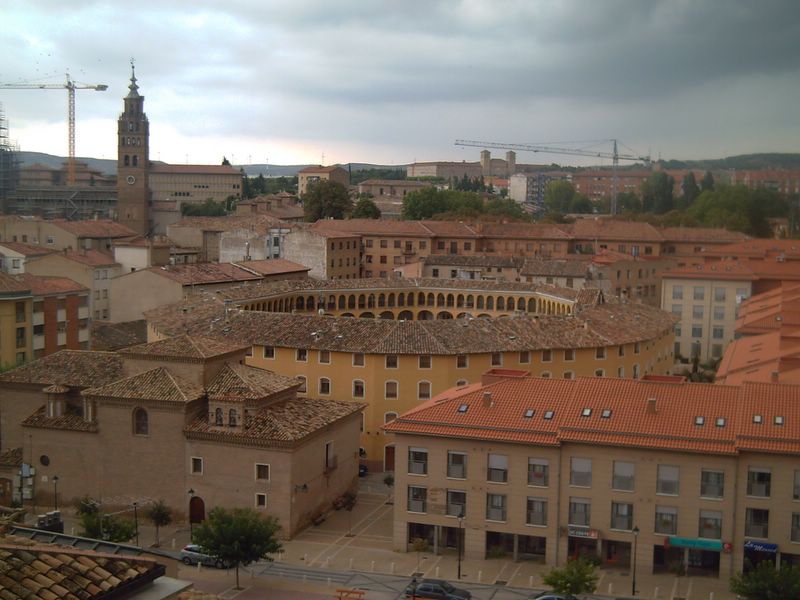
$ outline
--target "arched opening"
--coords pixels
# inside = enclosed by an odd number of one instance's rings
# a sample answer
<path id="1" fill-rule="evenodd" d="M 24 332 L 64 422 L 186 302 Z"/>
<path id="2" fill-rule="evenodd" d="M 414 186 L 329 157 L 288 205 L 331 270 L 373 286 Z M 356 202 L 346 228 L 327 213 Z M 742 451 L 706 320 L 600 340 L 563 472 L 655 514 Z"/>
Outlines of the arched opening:
<path id="1" fill-rule="evenodd" d="M 435 306 L 435 297 L 433 293 L 428 293 L 426 300 L 425 305 L 431 307 Z"/>
<path id="2" fill-rule="evenodd" d="M 525 298 L 521 297 L 520 297 L 517 302 L 517 309 L 523 311 L 525 310 L 526 304 Z"/>
<path id="3" fill-rule="evenodd" d="M 133 432 L 137 435 L 149 435 L 149 419 L 147 411 L 144 409 L 140 407 L 133 410 Z"/>
<path id="4" fill-rule="evenodd" d="M 445 305 L 445 298 L 444 294 L 440 293 L 439 293 L 436 298 L 436 306 L 439 307 L 444 307 Z"/>
<path id="5" fill-rule="evenodd" d="M 336 298 L 334 295 L 330 295 L 328 299 L 328 309 L 335 309 L 336 307 Z"/>
<path id="6" fill-rule="evenodd" d="M 474 308 L 474 302 L 475 304 L 474 296 L 470 294 L 466 298 L 466 308 L 470 309 Z"/>
<path id="7" fill-rule="evenodd" d="M 309 296 L 306 301 L 306 308 L 311 311 L 313 311 L 315 307 L 315 303 L 314 298 L 313 296 Z M 322 308 L 324 304 L 323 300 L 324 299 L 320 298 L 320 308 Z"/>
<path id="8" fill-rule="evenodd" d="M 500 311 L 505 310 L 505 299 L 501 296 L 497 298 L 496 303 L 497 310 Z"/>
<path id="9" fill-rule="evenodd" d="M 355 295 L 351 295 L 348 297 L 348 301 L 347 308 L 352 309 L 356 308 L 356 299 Z"/>
<path id="10" fill-rule="evenodd" d="M 463 308 L 465 303 L 465 299 L 463 294 L 459 294 L 456 299 L 456 306 L 459 308 Z"/>
<path id="11" fill-rule="evenodd" d="M 349 312 L 347 312 L 340 315 L 340 316 L 344 318 L 353 318 L 354 316 L 354 314 Z"/>
<path id="12" fill-rule="evenodd" d="M 379 318 L 385 320 L 393 320 L 394 316 L 392 312 L 390 311 L 384 311 L 380 313 Z"/>
<path id="13" fill-rule="evenodd" d="M 536 303 L 535 299 L 532 298 L 528 300 L 528 309 L 527 307 L 528 312 L 536 312 Z"/>
<path id="14" fill-rule="evenodd" d="M 455 303 L 455 299 L 453 294 L 448 294 L 446 300 L 446 306 L 449 307 L 453 307 Z"/>
<path id="15" fill-rule="evenodd" d="M 358 309 L 362 309 L 366 307 L 366 298 L 364 294 L 360 294 L 358 297 Z"/>
<path id="16" fill-rule="evenodd" d="M 364 312 L 359 315 L 359 318 L 370 319 L 374 319 L 375 317 L 374 313 L 367 311 L 368 312 Z"/>
<path id="17" fill-rule="evenodd" d="M 458 319 L 467 319 L 471 318 L 471 315 L 470 314 L 465 312 L 460 312 L 462 313 L 458 313 L 456 317 Z"/>
<path id="18" fill-rule="evenodd" d="M 514 311 L 515 309 L 515 300 L 512 296 L 508 299 L 507 306 L 507 310 L 510 311 Z"/>
<path id="19" fill-rule="evenodd" d="M 477 318 L 483 318 L 487 319 L 491 318 L 489 314 L 483 313 L 480 314 L 479 313 Z"/>
<path id="20" fill-rule="evenodd" d="M 486 309 L 489 310 L 494 310 L 494 299 L 491 295 L 486 298 Z"/>
<path id="21" fill-rule="evenodd" d="M 404 310 L 399 313 L 398 318 L 398 319 L 403 320 L 413 320 L 413 314 L 412 312 L 408 310 Z"/>
<path id="22" fill-rule="evenodd" d="M 440 320 L 446 320 L 451 319 L 453 318 L 452 314 L 447 311 L 440 311 L 437 315 L 437 319 Z"/>
<path id="23" fill-rule="evenodd" d="M 198 496 L 192 496 L 189 505 L 189 515 L 190 523 L 194 524 L 203 522 L 205 519 L 205 512 L 204 501 Z"/>
<path id="24" fill-rule="evenodd" d="M 434 314 L 429 311 L 425 310 L 418 312 L 418 320 L 431 320 L 433 319 L 433 315 Z"/>
<path id="25" fill-rule="evenodd" d="M 296 301 L 296 308 L 299 310 L 304 310 L 305 308 L 305 300 L 301 295 Z"/>
<path id="26" fill-rule="evenodd" d="M 367 308 L 371 308 L 369 309 L 375 308 L 375 296 L 374 294 L 370 294 L 367 299 Z"/>
<path id="27" fill-rule="evenodd" d="M 476 308 L 480 310 L 485 308 L 484 307 L 484 297 L 482 296 L 478 296 L 477 299 Z"/>
<path id="28" fill-rule="evenodd" d="M 390 307 L 394 307 L 395 305 L 395 295 L 394 293 L 390 293 L 388 296 L 388 306 Z"/>
<path id="29" fill-rule="evenodd" d="M 229 412 L 229 426 L 232 427 L 236 427 L 238 422 L 237 415 L 237 411 L 234 409 L 230 409 Z"/>
<path id="30" fill-rule="evenodd" d="M 407 296 L 407 305 L 411 307 L 412 306 L 414 306 L 414 294 L 413 292 L 409 292 Z"/>
<path id="31" fill-rule="evenodd" d="M 346 305 L 346 300 L 345 296 L 339 296 L 338 299 L 338 308 L 341 309 L 345 309 Z"/>
<path id="32" fill-rule="evenodd" d="M 382 293 L 378 295 L 377 301 L 377 305 L 380 309 L 386 306 L 386 295 Z"/>
<path id="33" fill-rule="evenodd" d="M 417 303 L 420 307 L 425 305 L 425 294 L 421 292 L 419 294 L 418 292 Z"/>

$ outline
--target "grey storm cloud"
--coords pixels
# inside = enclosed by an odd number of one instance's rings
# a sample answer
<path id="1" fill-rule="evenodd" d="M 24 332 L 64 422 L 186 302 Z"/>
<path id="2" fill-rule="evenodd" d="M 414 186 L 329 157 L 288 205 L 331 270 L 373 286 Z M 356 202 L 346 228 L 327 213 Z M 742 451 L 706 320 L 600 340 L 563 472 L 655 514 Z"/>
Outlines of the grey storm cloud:
<path id="1" fill-rule="evenodd" d="M 111 85 L 104 97 L 80 99 L 81 116 L 114 119 L 127 84 L 129 56 L 134 55 L 149 114 L 189 135 L 198 135 L 198 128 L 218 136 L 275 137 L 363 146 L 365 160 L 376 145 L 400 147 L 402 155 L 421 153 L 456 156 L 451 139 L 481 134 L 505 141 L 532 141 L 566 137 L 617 137 L 678 153 L 694 154 L 771 149 L 787 151 L 799 134 L 793 108 L 800 92 L 800 11 L 795 1 L 779 0 L 668 0 L 645 2 L 636 0 L 568 1 L 408 0 L 402 3 L 373 1 L 217 2 L 202 0 L 188 4 L 171 0 L 130 3 L 32 1 L 10 3 L 11 26 L 0 31 L 0 81 L 21 81 L 68 68 L 76 79 Z M 59 121 L 62 117 L 56 102 L 29 93 L 22 102 L 3 93 L 0 97 L 11 119 Z"/>

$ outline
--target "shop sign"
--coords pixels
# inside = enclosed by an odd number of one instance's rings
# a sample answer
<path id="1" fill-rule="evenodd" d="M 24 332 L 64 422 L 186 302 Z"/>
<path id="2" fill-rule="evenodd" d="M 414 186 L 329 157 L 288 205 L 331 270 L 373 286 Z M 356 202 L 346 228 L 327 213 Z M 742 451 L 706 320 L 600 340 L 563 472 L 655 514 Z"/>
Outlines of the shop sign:
<path id="1" fill-rule="evenodd" d="M 577 537 L 595 539 L 599 537 L 597 530 L 586 527 L 578 526 L 568 526 L 568 535 L 572 537 Z"/>
<path id="2" fill-rule="evenodd" d="M 778 549 L 778 545 L 773 543 L 757 542 L 749 540 L 744 543 L 744 550 L 752 550 L 762 552 L 777 553 Z"/>
<path id="3" fill-rule="evenodd" d="M 674 537 L 670 537 L 665 540 L 665 546 L 679 547 L 704 550 L 717 551 L 723 551 L 723 545 L 721 541 L 710 540 L 689 538 Z"/>

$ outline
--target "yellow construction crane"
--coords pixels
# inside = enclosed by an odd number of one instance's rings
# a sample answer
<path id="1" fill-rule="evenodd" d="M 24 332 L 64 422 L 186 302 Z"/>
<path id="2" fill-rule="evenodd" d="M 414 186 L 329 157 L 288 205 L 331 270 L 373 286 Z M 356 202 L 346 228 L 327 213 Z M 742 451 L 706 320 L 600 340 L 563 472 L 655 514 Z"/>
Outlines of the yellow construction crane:
<path id="1" fill-rule="evenodd" d="M 62 84 L 48 84 L 28 83 L 4 84 L 0 83 L 0 89 L 66 89 L 68 94 L 68 161 L 67 184 L 72 187 L 75 183 L 75 90 L 80 89 L 89 89 L 97 91 L 104 91 L 108 89 L 108 86 L 104 84 L 85 84 L 76 82 L 71 79 L 68 72 L 66 75 L 66 83 Z"/>
<path id="2" fill-rule="evenodd" d="M 454 145 L 500 149 L 558 154 L 605 158 L 612 159 L 612 183 L 611 214 L 617 214 L 618 176 L 617 172 L 619 160 L 643 161 L 648 166 L 650 162 L 650 156 L 642 156 L 618 153 L 618 142 L 615 138 L 607 141 L 613 143 L 613 152 L 608 152 L 584 149 L 551 146 L 536 144 L 506 143 L 466 140 L 456 140 Z"/>

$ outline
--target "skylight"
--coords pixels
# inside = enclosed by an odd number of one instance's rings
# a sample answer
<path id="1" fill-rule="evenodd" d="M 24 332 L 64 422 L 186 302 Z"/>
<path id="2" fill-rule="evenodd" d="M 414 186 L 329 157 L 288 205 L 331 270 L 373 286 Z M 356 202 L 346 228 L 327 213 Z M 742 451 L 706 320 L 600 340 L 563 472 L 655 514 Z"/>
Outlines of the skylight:
<path id="1" fill-rule="evenodd" d="M 778 415 L 774 417 L 774 424 L 777 425 L 782 426 L 784 423 L 784 417 L 779 415 Z"/>
<path id="2" fill-rule="evenodd" d="M 718 417 L 716 420 L 716 426 L 719 427 L 724 427 L 726 423 L 726 419 L 723 417 Z"/>
<path id="3" fill-rule="evenodd" d="M 533 409 L 526 409 L 524 414 L 524 418 L 531 418 L 534 416 L 535 412 L 535 410 Z"/>
<path id="4" fill-rule="evenodd" d="M 592 412 L 592 409 L 590 408 L 584 408 L 582 411 L 582 415 L 583 417 L 587 417 L 591 416 Z"/>
<path id="5" fill-rule="evenodd" d="M 762 415 L 758 414 L 754 414 L 753 417 L 753 423 L 758 424 L 762 424 L 763 420 L 763 419 Z"/>
<path id="6" fill-rule="evenodd" d="M 554 415 L 554 411 L 550 410 L 544 412 L 543 418 L 546 420 L 550 420 L 552 419 Z"/>
<path id="7" fill-rule="evenodd" d="M 610 418 L 612 414 L 612 410 L 610 409 L 603 409 L 601 413 L 601 418 L 605 419 L 609 419 Z"/>
<path id="8" fill-rule="evenodd" d="M 469 407 L 469 405 L 465 404 L 461 404 L 457 409 L 459 413 L 466 413 Z"/>
<path id="9" fill-rule="evenodd" d="M 705 420 L 704 416 L 696 416 L 695 419 L 695 425 L 699 426 L 703 426 L 705 421 Z"/>

